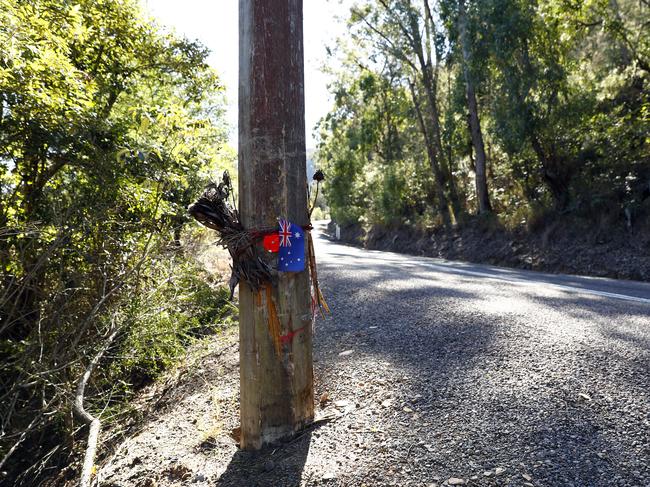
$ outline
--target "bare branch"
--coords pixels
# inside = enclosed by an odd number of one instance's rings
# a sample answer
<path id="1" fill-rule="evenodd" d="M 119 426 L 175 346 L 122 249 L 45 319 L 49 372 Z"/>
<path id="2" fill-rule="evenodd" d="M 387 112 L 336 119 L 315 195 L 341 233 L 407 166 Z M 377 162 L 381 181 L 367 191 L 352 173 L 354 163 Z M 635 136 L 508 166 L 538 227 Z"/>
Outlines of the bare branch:
<path id="1" fill-rule="evenodd" d="M 84 459 L 80 480 L 79 487 L 89 487 L 97 448 L 97 445 L 101 424 L 100 420 L 87 412 L 84 406 L 84 398 L 86 385 L 94 369 L 110 346 L 118 334 L 119 329 L 113 325 L 112 331 L 106 340 L 103 346 L 96 354 L 88 365 L 78 384 L 73 405 L 73 411 L 85 424 L 89 425 L 88 443 Z"/>
<path id="2" fill-rule="evenodd" d="M 405 62 L 413 69 L 417 72 L 417 68 L 413 62 L 404 54 L 402 49 L 398 48 L 395 44 L 387 35 L 377 28 L 370 23 L 364 15 L 357 11 L 356 12 L 363 21 L 369 28 L 383 39 L 389 46 L 394 56 L 399 59 Z"/>

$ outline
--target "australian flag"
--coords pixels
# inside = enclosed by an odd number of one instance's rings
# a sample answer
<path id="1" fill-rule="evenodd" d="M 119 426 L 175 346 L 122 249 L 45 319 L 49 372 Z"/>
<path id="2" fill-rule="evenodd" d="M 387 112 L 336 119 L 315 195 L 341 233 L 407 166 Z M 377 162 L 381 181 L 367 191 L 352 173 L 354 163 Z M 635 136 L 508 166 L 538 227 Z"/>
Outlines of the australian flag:
<path id="1" fill-rule="evenodd" d="M 285 220 L 280 220 L 279 225 L 280 225 L 279 236 L 278 271 L 285 272 L 299 272 L 304 270 L 305 266 L 305 252 L 304 233 L 301 227 Z"/>

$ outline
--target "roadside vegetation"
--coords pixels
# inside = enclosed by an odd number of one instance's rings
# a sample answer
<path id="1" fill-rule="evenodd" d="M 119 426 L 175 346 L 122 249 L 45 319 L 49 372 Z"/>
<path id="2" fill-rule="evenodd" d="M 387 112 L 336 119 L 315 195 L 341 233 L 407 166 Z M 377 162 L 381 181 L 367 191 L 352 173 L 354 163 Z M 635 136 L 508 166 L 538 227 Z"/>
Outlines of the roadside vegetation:
<path id="1" fill-rule="evenodd" d="M 196 259 L 202 236 L 196 227 L 187 225 L 186 206 L 193 201 L 213 171 L 234 168 L 233 157 L 225 146 L 224 93 L 218 76 L 207 64 L 207 49 L 163 30 L 146 18 L 136 0 L 75 1 L 43 0 L 24 2 L 0 0 L 0 283 L 0 483 L 34 485 L 72 464 L 65 475 L 78 476 L 79 455 L 85 451 L 89 416 L 105 423 L 124 421 L 133 413 L 128 404 L 135 392 L 173 364 L 192 341 L 218 330 L 233 320 L 233 308 L 217 275 L 207 273 Z M 89 374 L 81 388 L 84 373 Z"/>
<path id="2" fill-rule="evenodd" d="M 614 247 L 631 244 L 630 256 L 648 254 L 650 239 L 650 78 L 650 4 L 639 0 L 539 1 L 504 0 L 368 0 L 356 2 L 347 17 L 350 36 L 340 40 L 330 54 L 342 67 L 333 71 L 334 107 L 320 123 L 320 145 L 316 157 L 329 174 L 325 190 L 333 219 L 342 225 L 427 232 L 437 242 L 436 229 L 486 228 L 491 232 L 544 236 L 545 246 L 561 240 L 583 241 L 587 247 L 615 240 Z M 515 238 L 509 235 L 501 239 L 507 244 Z"/>
<path id="3" fill-rule="evenodd" d="M 137 392 L 179 361 L 191 343 L 222 330 L 238 317 L 212 258 L 203 251 L 210 242 L 186 212 L 212 174 L 236 167 L 236 155 L 226 144 L 224 89 L 217 74 L 207 65 L 208 49 L 165 30 L 146 17 L 138 0 L 0 0 L 0 485 L 56 485 L 79 477 L 93 428 L 100 425 L 115 438 L 142 413 L 131 403 Z M 313 219 L 331 218 L 384 246 L 409 240 L 417 244 L 403 250 L 473 259 L 476 254 L 457 252 L 459 235 L 479 252 L 492 248 L 483 241 L 499 233 L 497 249 L 536 266 L 529 241 L 513 242 L 509 235 L 540 235 L 541 246 L 582 239 L 589 248 L 611 242 L 601 254 L 611 257 L 616 249 L 629 245 L 619 277 L 650 278 L 650 6 L 647 0 L 357 0 L 347 16 L 349 36 L 330 50 L 335 104 L 320 124 L 316 163 L 328 176 Z M 553 250 L 562 259 L 604 269 L 582 246 L 567 252 L 567 246 Z"/>

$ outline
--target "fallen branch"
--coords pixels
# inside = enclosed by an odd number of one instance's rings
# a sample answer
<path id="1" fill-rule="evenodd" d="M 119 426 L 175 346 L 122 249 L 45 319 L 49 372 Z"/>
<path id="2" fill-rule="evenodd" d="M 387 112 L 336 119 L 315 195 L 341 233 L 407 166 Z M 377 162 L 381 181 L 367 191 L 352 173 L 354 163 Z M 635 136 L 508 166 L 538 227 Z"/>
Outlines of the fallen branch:
<path id="1" fill-rule="evenodd" d="M 108 337 L 102 348 L 93 358 L 87 367 L 77 386 L 73 407 L 74 412 L 85 424 L 89 425 L 88 441 L 84 459 L 80 481 L 80 487 L 89 487 L 97 448 L 97 445 L 101 424 L 100 420 L 86 411 L 84 407 L 84 400 L 85 388 L 90 377 L 95 367 L 113 342 L 119 331 L 116 327 Z"/>

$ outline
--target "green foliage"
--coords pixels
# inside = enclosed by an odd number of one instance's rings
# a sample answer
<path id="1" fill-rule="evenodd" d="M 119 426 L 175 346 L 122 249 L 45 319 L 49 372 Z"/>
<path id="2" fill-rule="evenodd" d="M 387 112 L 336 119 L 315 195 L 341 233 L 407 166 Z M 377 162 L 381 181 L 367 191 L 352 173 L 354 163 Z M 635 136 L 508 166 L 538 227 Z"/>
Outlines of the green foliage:
<path id="1" fill-rule="evenodd" d="M 425 207 L 417 202 L 427 198 L 426 187 L 431 178 L 419 166 L 420 148 L 407 145 L 413 129 L 408 127 L 409 118 L 413 117 L 406 90 L 392 80 L 366 70 L 361 70 L 356 79 L 345 78 L 338 81 L 335 108 L 324 120 L 321 126 L 321 142 L 318 157 L 328 175 L 325 185 L 333 219 L 343 223 L 357 222 L 363 217 L 370 222 L 380 222 L 399 219 L 406 215 L 415 215 Z M 410 180 L 420 178 L 424 180 L 416 194 L 410 194 Z"/>
<path id="2" fill-rule="evenodd" d="M 562 0 L 464 0 L 470 63 L 467 70 L 474 83 L 488 166 L 489 197 L 493 207 L 509 225 L 514 222 L 536 228 L 526 223 L 550 212 L 573 213 L 587 219 L 599 219 L 604 212 L 613 215 L 611 221 L 619 225 L 645 217 L 650 190 L 649 108 L 650 50 L 645 29 L 650 21 L 650 6 L 634 0 L 570 2 Z M 425 226 L 441 217 L 434 195 L 443 191 L 453 206 L 454 192 L 462 211 L 477 212 L 474 168 L 474 150 L 469 130 L 464 59 L 459 32 L 459 0 L 423 0 L 422 4 L 401 0 L 381 1 L 369 0 L 352 8 L 349 24 L 355 44 L 339 43 L 337 54 L 342 67 L 334 73 L 336 98 L 332 111 L 321 123 L 319 158 L 329 168 L 325 192 L 334 218 L 342 222 L 363 221 L 398 224 L 416 221 Z M 413 39 L 428 36 L 436 42 L 425 45 L 422 57 L 432 56 L 429 79 L 418 63 Z M 436 187 L 433 166 L 426 167 L 428 145 L 443 173 L 448 171 L 447 182 Z M 427 142 L 415 113 L 419 104 L 429 129 Z M 425 110 L 434 101 L 440 128 L 435 123 L 436 111 Z M 426 23 L 428 5 L 433 19 Z"/>
<path id="3" fill-rule="evenodd" d="M 108 381 L 127 380 L 131 386 L 138 385 L 156 378 L 162 372 L 175 363 L 178 357 L 184 355 L 188 345 L 197 339 L 214 333 L 234 323 L 237 312 L 236 306 L 230 302 L 228 288 L 217 282 L 194 261 L 180 255 L 169 254 L 167 258 L 151 260 L 141 290 L 125 302 L 117 304 L 124 333 L 117 352 L 123 359 L 112 363 Z"/>
<path id="4" fill-rule="evenodd" d="M 124 391 L 166 368 L 191 340 L 224 324 L 231 309 L 224 299 L 224 291 L 204 281 L 202 273 L 182 254 L 181 235 L 187 219 L 186 210 L 214 169 L 234 169 L 232 150 L 226 147 L 223 89 L 216 73 L 207 64 L 208 51 L 199 44 L 162 31 L 142 14 L 138 0 L 38 0 L 34 1 L 0 0 L 0 241 L 0 348 L 1 352 L 0 411 L 4 426 L 0 449 L 9 450 L 30 423 L 35 420 L 10 462 L 11 469 L 22 472 L 21 483 L 38 482 L 40 472 L 68 456 L 76 427 L 65 418 L 74 385 L 112 327 L 120 327 L 119 349 L 95 372 L 90 401 L 101 412 L 102 404 L 116 400 L 110 389 L 116 384 L 125 384 Z M 34 438 L 49 437 L 52 442 L 30 451 Z M 56 453 L 41 463 L 41 456 L 59 444 Z"/>
<path id="5" fill-rule="evenodd" d="M 325 210 L 320 207 L 316 207 L 313 212 L 312 215 L 312 220 L 315 221 L 327 219 L 329 218 L 329 216 L 326 210 Z"/>

